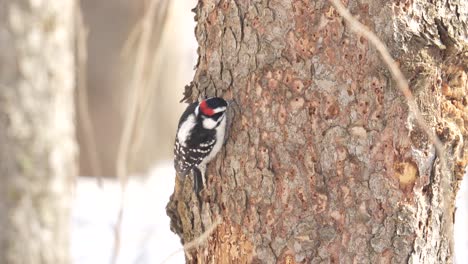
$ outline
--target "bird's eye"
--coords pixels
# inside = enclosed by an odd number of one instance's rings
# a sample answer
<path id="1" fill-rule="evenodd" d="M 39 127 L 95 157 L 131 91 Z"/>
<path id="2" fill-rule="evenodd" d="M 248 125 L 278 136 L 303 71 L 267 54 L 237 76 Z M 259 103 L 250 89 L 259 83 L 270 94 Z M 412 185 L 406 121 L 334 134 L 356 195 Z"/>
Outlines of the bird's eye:
<path id="1" fill-rule="evenodd" d="M 223 112 L 218 112 L 220 113 L 217 113 L 211 116 L 211 118 L 215 119 L 213 120 L 218 120 L 223 114 Z"/>

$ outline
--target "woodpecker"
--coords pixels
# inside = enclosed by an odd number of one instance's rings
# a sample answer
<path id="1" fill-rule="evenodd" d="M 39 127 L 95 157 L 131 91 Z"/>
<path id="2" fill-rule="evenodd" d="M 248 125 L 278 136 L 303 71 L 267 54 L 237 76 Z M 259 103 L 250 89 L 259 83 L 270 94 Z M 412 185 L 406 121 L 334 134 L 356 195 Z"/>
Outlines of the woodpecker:
<path id="1" fill-rule="evenodd" d="M 194 184 L 194 189 L 197 195 L 198 195 L 204 185 L 206 165 L 213 159 L 223 146 L 226 130 L 226 112 L 228 105 L 224 99 L 217 97 L 212 97 L 191 104 L 186 108 L 179 121 L 175 142 L 174 151 L 174 166 L 178 174 L 183 178 L 193 170 Z"/>

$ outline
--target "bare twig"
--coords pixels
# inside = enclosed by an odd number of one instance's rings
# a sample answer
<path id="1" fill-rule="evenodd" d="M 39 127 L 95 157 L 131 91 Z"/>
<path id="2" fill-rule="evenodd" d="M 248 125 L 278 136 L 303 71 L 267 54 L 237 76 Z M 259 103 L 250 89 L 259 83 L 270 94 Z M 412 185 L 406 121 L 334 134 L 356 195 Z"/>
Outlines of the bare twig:
<path id="1" fill-rule="evenodd" d="M 369 29 L 354 18 L 339 0 L 330 0 L 340 14 L 346 21 L 354 32 L 361 34 L 368 39 L 371 44 L 375 47 L 382 57 L 383 60 L 387 66 L 396 82 L 399 89 L 406 99 L 410 111 L 414 116 L 417 123 L 434 145 L 440 160 L 441 172 L 442 175 L 440 185 L 441 183 L 441 196 L 445 199 L 442 199 L 441 204 L 446 214 L 449 215 L 452 213 L 450 202 L 450 183 L 448 175 L 444 175 L 448 172 L 448 165 L 445 153 L 445 149 L 442 143 L 435 133 L 431 130 L 424 120 L 410 89 L 406 79 L 396 63 L 393 59 L 384 43 Z M 445 221 L 444 225 L 445 229 L 448 233 L 453 234 L 453 226 L 451 221 Z M 449 240 L 450 248 L 453 248 L 453 236 Z"/>
<path id="2" fill-rule="evenodd" d="M 417 123 L 427 135 L 429 139 L 434 145 L 443 164 L 445 164 L 444 147 L 436 134 L 431 131 L 423 118 L 412 93 L 409 88 L 409 84 L 403 74 L 400 70 L 397 64 L 393 59 L 384 43 L 370 30 L 353 17 L 340 1 L 341 0 L 330 0 L 333 4 L 339 13 L 346 21 L 354 32 L 361 34 L 368 39 L 371 44 L 375 47 L 382 57 L 383 61 L 387 66 L 395 80 L 398 88 L 405 97 L 410 110 L 413 114 Z"/>
<path id="3" fill-rule="evenodd" d="M 148 68 L 148 75 L 153 77 L 146 79 L 144 85 L 142 82 L 143 89 L 142 96 L 139 100 L 139 112 L 137 116 L 138 118 L 136 122 L 138 124 L 145 124 L 148 118 L 152 103 L 154 99 L 154 94 L 156 85 L 154 79 L 161 74 L 159 74 L 162 64 L 162 54 L 160 51 L 162 35 L 163 35 L 168 15 L 169 0 L 159 0 L 161 1 L 157 9 L 156 19 L 155 23 L 159 26 L 153 31 L 153 39 L 154 41 L 151 46 L 151 51 L 148 62 L 146 60 L 146 68 Z M 144 134 L 148 129 L 140 129 L 145 125 L 140 125 L 135 128 L 141 128 L 139 129 L 135 129 L 134 133 L 132 153 L 131 157 L 136 157 L 137 150 L 141 147 L 144 138 Z M 130 164 L 133 160 L 129 160 Z"/>
<path id="4" fill-rule="evenodd" d="M 115 226 L 114 227 L 114 248 L 111 260 L 111 262 L 109 263 L 113 264 L 117 263 L 118 258 L 120 251 L 122 238 L 121 237 L 121 228 L 123 220 L 124 208 L 125 208 L 124 204 L 126 199 L 126 187 L 125 189 L 126 184 L 126 182 L 124 187 L 121 186 L 121 190 L 120 205 L 117 217 Z"/>
<path id="5" fill-rule="evenodd" d="M 196 238 L 191 241 L 191 242 L 187 243 L 181 248 L 175 251 L 168 256 L 162 263 L 163 264 L 165 263 L 171 258 L 177 254 L 181 252 L 186 251 L 185 252 L 202 245 L 206 242 L 208 241 L 208 239 L 211 235 L 222 222 L 222 220 L 219 216 L 213 223 L 212 225 L 208 227 L 206 231 Z"/>
<path id="6" fill-rule="evenodd" d="M 167 10 L 168 0 L 151 0 L 142 19 L 135 26 L 142 29 L 133 29 L 129 41 L 132 42 L 136 41 L 135 54 L 135 61 L 131 81 L 129 86 L 130 94 L 128 102 L 125 121 L 117 156 L 116 165 L 117 176 L 121 185 L 121 197 L 120 206 L 114 231 L 114 248 L 111 263 L 116 263 L 118 258 L 122 239 L 120 230 L 123 221 L 126 192 L 126 188 L 128 180 L 128 172 L 129 154 L 135 139 L 136 129 L 138 121 L 142 119 L 141 116 L 145 111 L 144 107 L 147 107 L 146 101 L 149 96 L 148 81 L 146 80 L 147 76 L 145 73 L 148 66 L 148 58 L 150 58 L 151 50 L 153 28 L 154 24 L 161 28 L 165 25 L 160 21 L 154 22 L 155 17 L 165 19 L 165 13 Z M 132 43 L 125 45 L 125 47 L 132 46 Z"/>
<path id="7" fill-rule="evenodd" d="M 84 24 L 83 16 L 80 5 L 77 5 L 76 26 L 76 47 L 77 63 L 76 61 L 77 69 L 77 103 L 78 115 L 80 118 L 82 128 L 84 144 L 86 145 L 88 161 L 90 165 L 92 174 L 96 176 L 99 187 L 102 187 L 102 172 L 99 159 L 92 121 L 90 117 L 89 108 L 87 89 L 87 76 L 86 72 L 87 56 L 87 39 L 89 30 Z"/>
<path id="8" fill-rule="evenodd" d="M 126 57 L 130 56 L 133 49 L 137 44 L 139 36 L 141 35 L 142 26 L 142 21 L 143 21 L 145 17 L 142 17 L 135 25 L 131 31 L 130 32 L 124 44 L 121 52 L 122 56 L 122 57 Z"/>

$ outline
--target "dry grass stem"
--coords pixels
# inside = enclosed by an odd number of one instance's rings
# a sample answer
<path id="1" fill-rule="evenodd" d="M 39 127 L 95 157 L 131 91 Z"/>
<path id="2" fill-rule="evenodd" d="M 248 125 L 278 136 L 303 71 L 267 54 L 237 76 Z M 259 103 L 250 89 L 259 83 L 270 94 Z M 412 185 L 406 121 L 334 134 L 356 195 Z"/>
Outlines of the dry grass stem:
<path id="1" fill-rule="evenodd" d="M 212 225 L 208 227 L 206 231 L 196 238 L 191 241 L 191 242 L 187 243 L 181 248 L 175 251 L 168 256 L 162 263 L 162 264 L 167 263 L 170 259 L 171 258 L 177 254 L 184 251 L 186 252 L 190 250 L 198 247 L 202 245 L 206 242 L 208 241 L 208 239 L 211 235 L 222 222 L 222 221 L 221 217 L 218 217 L 212 224 Z"/>
<path id="2" fill-rule="evenodd" d="M 152 108 L 155 93 L 159 79 L 161 68 L 163 64 L 163 55 L 160 49 L 162 37 L 165 29 L 168 16 L 169 1 L 163 0 L 158 7 L 155 24 L 158 25 L 152 32 L 153 36 L 151 46 L 151 52 L 149 52 L 147 60 L 145 61 L 147 72 L 147 77 L 142 84 L 144 90 L 139 101 L 139 110 L 136 123 L 141 125 L 136 126 L 133 139 L 133 145 L 131 153 L 132 153 L 131 157 L 136 157 L 137 152 L 141 147 L 145 137 L 145 133 L 149 129 L 143 129 L 146 122 L 148 122 L 149 113 Z M 129 160 L 130 164 L 133 160 Z"/>
<path id="3" fill-rule="evenodd" d="M 142 21 L 143 21 L 145 17 L 142 17 L 135 25 L 130 32 L 124 44 L 121 52 L 121 56 L 124 58 L 129 57 L 133 54 L 132 53 L 137 45 L 138 41 L 138 37 L 141 35 L 142 25 Z"/>
<path id="4" fill-rule="evenodd" d="M 97 177 L 98 186 L 102 188 L 102 170 L 100 164 L 95 137 L 93 124 L 90 117 L 87 88 L 87 75 L 86 71 L 87 57 L 87 39 L 89 30 L 84 24 L 82 12 L 80 6 L 77 6 L 76 25 L 76 54 L 77 58 L 76 62 L 77 72 L 77 105 L 78 115 L 81 121 L 84 144 L 86 145 L 88 161 L 91 167 L 91 173 Z"/>
<path id="5" fill-rule="evenodd" d="M 151 52 L 154 48 L 152 44 L 153 35 L 155 27 L 161 35 L 166 17 L 168 2 L 167 0 L 151 0 L 148 7 L 141 20 L 132 31 L 127 43 L 124 45 L 125 49 L 135 46 L 135 59 L 133 67 L 133 73 L 130 81 L 129 90 L 129 96 L 125 120 L 117 155 L 116 166 L 117 176 L 120 182 L 121 188 L 121 197 L 120 206 L 114 231 L 114 248 L 111 263 L 116 263 L 118 258 L 122 239 L 121 236 L 121 229 L 124 213 L 124 208 L 128 178 L 129 155 L 132 149 L 132 145 L 135 141 L 135 135 L 138 135 L 136 128 L 143 125 L 138 123 L 142 120 L 141 114 L 146 112 L 144 107 L 148 107 L 147 101 L 151 90 L 148 86 L 148 68 L 148 59 L 153 57 Z M 129 50 L 124 50 L 124 52 L 129 52 Z"/>

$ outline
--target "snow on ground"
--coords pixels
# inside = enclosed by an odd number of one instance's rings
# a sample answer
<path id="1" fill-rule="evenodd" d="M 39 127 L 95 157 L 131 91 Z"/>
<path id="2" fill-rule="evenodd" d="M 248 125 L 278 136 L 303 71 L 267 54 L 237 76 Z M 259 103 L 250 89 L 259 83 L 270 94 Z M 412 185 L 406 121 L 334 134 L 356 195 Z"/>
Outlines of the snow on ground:
<path id="1" fill-rule="evenodd" d="M 454 229 L 454 237 L 455 241 L 454 245 L 455 249 L 455 264 L 464 264 L 468 263 L 468 168 L 466 168 L 466 172 L 459 191 L 457 195 L 456 206 L 455 220 Z"/>
<path id="2" fill-rule="evenodd" d="M 146 179 L 142 177 L 132 177 L 127 189 L 126 200 L 121 236 L 122 242 L 118 264 L 145 264 L 161 263 L 170 255 L 182 247 L 179 238 L 169 230 L 169 219 L 165 212 L 165 207 L 173 190 L 175 173 L 170 162 L 154 168 Z M 73 211 L 71 252 L 74 264 L 96 264 L 109 263 L 114 245 L 114 234 L 113 230 L 120 205 L 120 186 L 117 181 L 105 180 L 102 188 L 97 186 L 95 178 L 80 177 L 78 181 Z M 169 264 L 177 264 L 184 263 L 184 253 L 180 251 L 164 263 Z"/>

